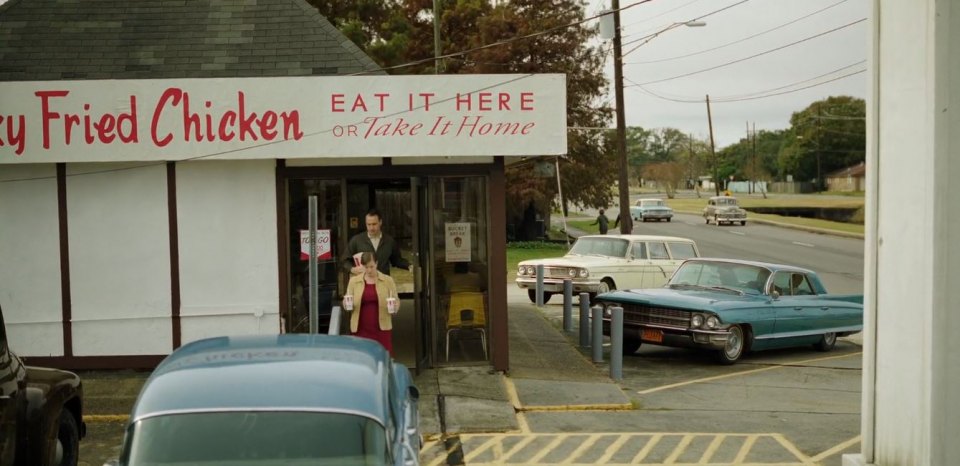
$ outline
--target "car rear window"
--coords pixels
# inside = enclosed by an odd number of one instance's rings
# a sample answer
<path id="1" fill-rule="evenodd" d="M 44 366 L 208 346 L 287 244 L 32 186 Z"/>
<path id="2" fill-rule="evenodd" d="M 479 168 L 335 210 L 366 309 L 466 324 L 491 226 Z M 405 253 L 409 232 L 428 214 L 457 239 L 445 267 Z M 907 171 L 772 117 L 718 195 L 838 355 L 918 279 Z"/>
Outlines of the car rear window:
<path id="1" fill-rule="evenodd" d="M 680 260 L 698 257 L 697 253 L 693 245 L 689 243 L 671 242 L 673 243 L 669 243 L 669 248 L 672 255 L 673 259 Z"/>
<path id="2" fill-rule="evenodd" d="M 122 465 L 273 465 L 277 464 L 364 465 L 389 463 L 386 437 L 384 427 L 373 419 L 350 414 L 318 412 L 217 412 L 174 414 L 145 419 L 134 424 L 128 438 Z"/>
<path id="3" fill-rule="evenodd" d="M 648 244 L 650 259 L 670 259 L 669 253 L 665 244 L 661 242 L 649 242 Z"/>

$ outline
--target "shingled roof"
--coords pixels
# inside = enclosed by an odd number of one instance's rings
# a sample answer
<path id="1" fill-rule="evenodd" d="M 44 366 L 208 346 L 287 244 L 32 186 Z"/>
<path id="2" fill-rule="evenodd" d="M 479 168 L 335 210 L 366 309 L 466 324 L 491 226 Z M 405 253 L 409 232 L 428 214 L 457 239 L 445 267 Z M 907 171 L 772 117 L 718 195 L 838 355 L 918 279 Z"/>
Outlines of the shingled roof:
<path id="1" fill-rule="evenodd" d="M 304 0 L 11 0 L 0 6 L 0 81 L 28 81 L 78 79 L 188 78 L 341 75 L 365 71 L 385 75 L 375 63 Z"/>

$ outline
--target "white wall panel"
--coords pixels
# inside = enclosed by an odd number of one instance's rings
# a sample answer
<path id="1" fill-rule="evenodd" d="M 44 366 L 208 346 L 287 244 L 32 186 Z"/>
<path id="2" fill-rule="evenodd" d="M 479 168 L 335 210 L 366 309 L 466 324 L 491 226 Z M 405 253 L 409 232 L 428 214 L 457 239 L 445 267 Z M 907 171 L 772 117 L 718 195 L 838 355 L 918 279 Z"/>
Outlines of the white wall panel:
<path id="1" fill-rule="evenodd" d="M 172 350 L 169 236 L 165 164 L 131 164 L 67 164 L 67 200 L 73 323 L 74 354 L 78 356 L 166 354 Z"/>
<path id="2" fill-rule="evenodd" d="M 184 343 L 203 337 L 230 334 L 279 333 L 275 176 L 275 160 L 253 161 L 202 161 L 177 163 L 177 191 L 180 263 L 182 334 Z"/>
<path id="3" fill-rule="evenodd" d="M 52 164 L 39 165 L 3 166 L 0 170 L 0 180 L 25 180 L 29 181 L 0 182 L 0 306 L 2 306 L 10 345 L 19 354 L 26 356 L 63 356 L 62 301 L 60 278 L 60 266 L 56 166 Z"/>

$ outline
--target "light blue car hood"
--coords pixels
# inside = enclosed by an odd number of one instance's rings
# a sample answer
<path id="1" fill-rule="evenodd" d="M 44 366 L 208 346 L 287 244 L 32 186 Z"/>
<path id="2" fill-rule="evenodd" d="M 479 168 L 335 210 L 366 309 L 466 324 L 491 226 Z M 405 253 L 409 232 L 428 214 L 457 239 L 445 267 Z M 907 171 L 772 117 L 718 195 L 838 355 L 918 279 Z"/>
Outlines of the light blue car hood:
<path id="1" fill-rule="evenodd" d="M 764 295 L 756 294 L 748 294 L 740 295 L 728 292 L 703 290 L 678 290 L 667 288 L 652 288 L 654 289 L 630 290 L 616 291 L 600 295 L 597 299 L 602 302 L 644 305 L 654 307 L 664 307 L 694 311 L 704 311 L 719 312 L 725 310 L 756 306 L 758 304 L 769 302 L 770 298 Z"/>

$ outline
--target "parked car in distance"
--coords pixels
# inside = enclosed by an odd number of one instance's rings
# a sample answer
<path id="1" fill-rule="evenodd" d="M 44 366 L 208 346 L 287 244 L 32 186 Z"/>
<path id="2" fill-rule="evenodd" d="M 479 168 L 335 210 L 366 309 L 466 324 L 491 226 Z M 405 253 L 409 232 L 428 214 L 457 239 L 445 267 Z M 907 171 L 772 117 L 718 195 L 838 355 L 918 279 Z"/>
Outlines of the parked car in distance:
<path id="1" fill-rule="evenodd" d="M 563 292 L 563 279 L 572 279 L 573 293 L 590 292 L 591 297 L 617 289 L 658 287 L 663 285 L 683 260 L 699 256 L 697 245 L 693 240 L 677 237 L 645 235 L 587 235 L 579 237 L 567 254 L 559 258 L 528 260 L 519 263 L 516 282 L 519 288 L 527 290 L 531 303 L 536 301 L 535 291 L 537 279 L 537 266 L 542 264 L 544 268 L 544 303 L 554 294 Z"/>
<path id="2" fill-rule="evenodd" d="M 723 223 L 729 223 L 731 224 L 739 222 L 742 226 L 746 225 L 747 213 L 745 209 L 739 207 L 738 201 L 735 197 L 727 196 L 714 196 L 709 199 L 707 205 L 703 211 L 703 216 L 708 225 L 712 220 L 718 227 Z"/>
<path id="3" fill-rule="evenodd" d="M 66 371 L 28 366 L 9 348 L 2 311 L 0 307 L 0 466 L 29 465 L 76 466 L 79 458 L 79 442 L 85 435 L 85 426 L 82 414 L 83 401 L 81 380 L 76 374 Z"/>
<path id="4" fill-rule="evenodd" d="M 632 354 L 644 343 L 667 346 L 690 347 L 713 351 L 721 364 L 733 364 L 749 351 L 798 346 L 812 346 L 819 351 L 830 351 L 839 337 L 863 331 L 863 295 L 829 295 L 814 271 L 790 266 L 738 260 L 697 258 L 685 261 L 677 270 L 665 287 L 654 289 L 619 291 L 598 296 L 597 300 L 604 306 L 604 330 L 609 336 L 610 306 L 622 306 L 624 311 L 623 354 Z"/>
<path id="5" fill-rule="evenodd" d="M 335 335 L 285 334 L 265 336 L 217 337 L 195 341 L 176 350 L 157 367 L 143 387 L 132 410 L 119 459 L 107 465 L 141 466 L 174 465 L 418 465 L 421 443 L 418 408 L 419 393 L 406 366 L 393 361 L 380 343 L 356 337 Z"/>
<path id="6" fill-rule="evenodd" d="M 660 199 L 640 199 L 635 202 L 635 205 L 630 207 L 631 217 L 635 220 L 640 220 L 644 222 L 651 220 L 662 220 L 671 221 L 673 214 L 673 209 L 667 206 L 664 200 Z"/>

